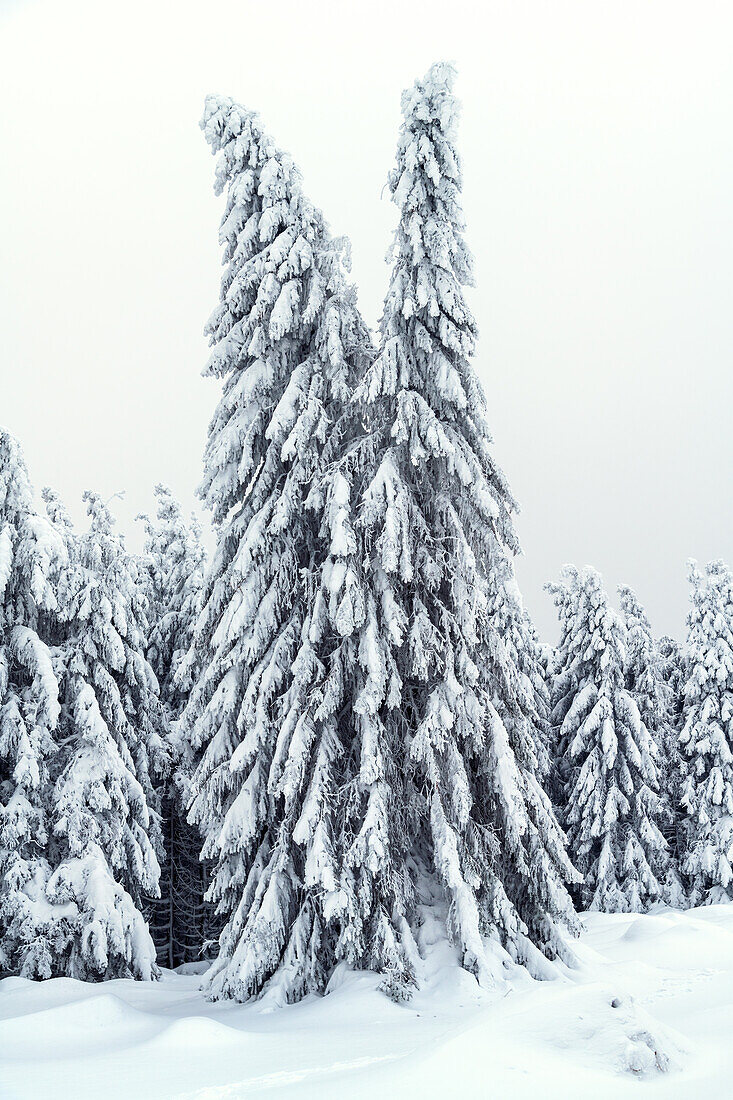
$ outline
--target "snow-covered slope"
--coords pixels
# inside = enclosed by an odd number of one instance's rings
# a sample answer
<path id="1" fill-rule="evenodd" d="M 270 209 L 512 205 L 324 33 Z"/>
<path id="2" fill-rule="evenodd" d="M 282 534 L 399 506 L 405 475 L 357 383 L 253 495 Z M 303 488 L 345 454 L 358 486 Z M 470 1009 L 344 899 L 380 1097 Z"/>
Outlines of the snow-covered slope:
<path id="1" fill-rule="evenodd" d="M 730 1096 L 733 1069 L 733 906 L 713 906 L 684 913 L 664 909 L 647 916 L 588 914 L 582 919 L 586 930 L 577 948 L 579 968 L 542 984 L 514 971 L 502 990 L 485 994 L 455 963 L 451 949 L 439 941 L 427 952 L 425 985 L 408 1006 L 397 1006 L 376 991 L 377 979 L 366 974 L 339 973 L 331 995 L 274 1011 L 265 1003 L 243 1006 L 206 1003 L 198 991 L 199 976 L 167 973 L 160 983 L 116 981 L 94 986 L 63 978 L 37 984 L 13 977 L 0 982 L 0 1095 L 5 1100 L 92 1100 L 185 1098 L 189 1100 L 232 1100 L 239 1097 L 422 1097 L 602 1098 L 636 1096 L 642 1086 L 645 1097 Z"/>

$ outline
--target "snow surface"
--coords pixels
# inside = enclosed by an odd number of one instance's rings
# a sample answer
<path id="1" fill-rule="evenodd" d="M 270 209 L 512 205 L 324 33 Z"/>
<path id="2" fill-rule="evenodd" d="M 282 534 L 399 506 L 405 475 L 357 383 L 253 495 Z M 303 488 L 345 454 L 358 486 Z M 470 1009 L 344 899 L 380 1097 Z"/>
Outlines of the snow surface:
<path id="1" fill-rule="evenodd" d="M 607 1098 L 730 1097 L 733 1063 L 733 904 L 680 912 L 660 908 L 648 916 L 585 914 L 577 971 L 564 971 L 555 981 L 537 982 L 516 971 L 501 992 L 482 993 L 472 978 L 455 964 L 453 951 L 438 939 L 428 951 L 424 986 L 409 1005 L 396 1005 L 376 990 L 377 978 L 368 974 L 338 973 L 331 994 L 273 1011 L 264 1001 L 249 1005 L 209 1004 L 198 991 L 199 974 L 166 972 L 160 983 L 119 980 L 96 985 L 63 978 L 36 983 L 11 976 L 0 982 L 0 1096 L 5 1100 L 26 1098 L 232 1100 L 239 1097 L 416 1097 Z"/>

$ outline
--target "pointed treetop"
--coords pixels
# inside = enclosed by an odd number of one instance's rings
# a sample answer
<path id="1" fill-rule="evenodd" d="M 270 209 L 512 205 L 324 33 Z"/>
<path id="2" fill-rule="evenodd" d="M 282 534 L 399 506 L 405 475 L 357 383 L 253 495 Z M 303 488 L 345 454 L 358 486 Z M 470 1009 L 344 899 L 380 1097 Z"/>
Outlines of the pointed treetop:
<path id="1" fill-rule="evenodd" d="M 406 119 L 412 118 L 420 122 L 435 121 L 447 136 L 453 139 L 455 135 L 455 128 L 460 108 L 459 100 L 452 94 L 457 71 L 453 63 L 443 61 L 432 64 L 423 78 L 416 80 L 412 87 L 402 93 L 401 106 L 402 112 Z"/>

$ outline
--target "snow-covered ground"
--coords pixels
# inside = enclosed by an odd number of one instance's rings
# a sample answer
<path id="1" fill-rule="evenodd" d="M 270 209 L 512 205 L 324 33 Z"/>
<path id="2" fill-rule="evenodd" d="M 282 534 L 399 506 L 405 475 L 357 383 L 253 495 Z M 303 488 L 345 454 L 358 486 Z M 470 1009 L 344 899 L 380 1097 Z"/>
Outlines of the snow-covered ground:
<path id="1" fill-rule="evenodd" d="M 664 910 L 649 916 L 585 915 L 585 932 L 577 948 L 579 967 L 553 981 L 536 982 L 517 972 L 501 992 L 484 993 L 454 964 L 449 947 L 437 942 L 428 953 L 426 984 L 409 1005 L 396 1006 L 377 991 L 374 977 L 345 973 L 331 995 L 274 1011 L 261 1003 L 248 1006 L 208 1004 L 198 991 L 199 976 L 167 973 L 159 984 L 122 980 L 94 986 L 63 978 L 37 984 L 13 977 L 0 982 L 0 1096 L 5 1100 L 106 1100 L 180 1097 L 189 1100 L 232 1100 L 239 1097 L 391 1097 L 614 1098 L 633 1096 L 726 1098 L 733 1093 L 733 904 L 679 912 Z"/>

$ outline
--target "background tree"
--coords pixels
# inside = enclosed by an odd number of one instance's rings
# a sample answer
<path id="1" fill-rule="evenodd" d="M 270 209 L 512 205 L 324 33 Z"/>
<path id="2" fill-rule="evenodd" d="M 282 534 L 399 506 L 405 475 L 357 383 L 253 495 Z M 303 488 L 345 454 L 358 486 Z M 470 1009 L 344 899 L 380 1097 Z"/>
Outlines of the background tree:
<path id="1" fill-rule="evenodd" d="M 4 429 L 0 431 L 0 971 L 19 973 L 26 977 L 51 977 L 55 972 L 55 958 L 66 951 L 72 934 L 70 925 L 48 917 L 45 893 L 54 865 L 50 787 L 58 753 L 55 734 L 60 712 L 58 684 L 47 639 L 49 619 L 57 610 L 56 577 L 66 554 L 63 540 L 35 508 L 26 466 L 18 442 Z"/>
<path id="2" fill-rule="evenodd" d="M 683 663 L 681 748 L 683 777 L 680 803 L 686 816 L 682 825 L 683 860 L 682 869 L 688 881 L 692 905 L 727 901 L 733 898 L 733 745 L 733 577 L 723 561 L 710 562 L 703 574 L 692 561 L 689 568 L 692 606 L 688 618 L 688 634 Z"/>
<path id="3" fill-rule="evenodd" d="M 550 733 L 549 737 L 551 761 L 550 782 L 550 794 L 561 821 L 565 820 L 571 765 L 567 736 L 563 732 L 563 724 L 578 685 L 577 676 L 579 670 L 572 644 L 580 602 L 579 570 L 573 565 L 567 563 L 561 569 L 559 582 L 546 584 L 545 589 L 552 597 L 556 607 L 560 626 L 560 634 L 557 645 L 553 649 L 548 668 L 550 707 Z"/>
<path id="4" fill-rule="evenodd" d="M 568 609 L 577 601 L 576 613 L 567 623 L 567 681 L 570 685 L 560 735 L 569 757 L 563 771 L 567 778 L 565 815 L 571 858 L 585 879 L 577 894 L 583 909 L 639 912 L 664 896 L 663 884 L 668 874 L 669 854 L 658 824 L 662 810 L 657 769 L 657 748 L 625 683 L 625 628 L 619 616 L 609 607 L 599 574 L 587 567 L 569 580 L 578 590 L 560 605 Z"/>
<path id="5" fill-rule="evenodd" d="M 163 773 L 165 727 L 155 677 L 145 658 L 146 602 L 136 562 L 114 530 L 110 508 L 93 492 L 84 494 L 91 525 L 81 534 L 74 533 L 56 496 L 46 491 L 47 508 L 67 543 L 67 562 L 60 575 L 58 625 L 54 649 L 54 665 L 59 686 L 61 707 L 57 732 L 59 748 L 52 792 L 54 834 L 59 862 L 47 886 L 48 899 L 60 910 L 73 914 L 74 933 L 60 972 L 89 981 L 128 976 L 146 979 L 157 976 L 154 947 L 143 914 L 146 896 L 158 894 L 159 855 L 162 851 L 157 795 L 150 775 Z"/>
<path id="6" fill-rule="evenodd" d="M 680 766 L 677 732 L 674 726 L 674 702 L 671 687 L 665 677 L 659 646 L 653 636 L 649 619 L 632 589 L 621 584 L 618 589 L 620 598 L 620 608 L 626 631 L 626 663 L 625 668 L 626 686 L 637 704 L 642 722 L 657 747 L 657 763 L 661 810 L 658 823 L 670 850 L 670 860 L 664 888 L 664 900 L 673 907 L 684 907 L 685 899 L 678 871 L 677 808 Z"/>
<path id="7" fill-rule="evenodd" d="M 159 964 L 171 967 L 200 959 L 214 931 L 212 907 L 203 901 L 208 884 L 208 865 L 200 860 L 202 837 L 186 817 L 195 758 L 190 744 L 176 725 L 191 691 L 191 670 L 182 663 L 192 644 L 194 626 L 200 611 L 205 557 L 199 525 L 194 515 L 187 524 L 169 488 L 159 483 L 155 489 L 157 507 L 155 520 L 143 516 L 147 534 L 143 557 L 150 624 L 146 654 L 160 686 L 161 701 L 167 715 L 167 770 L 160 783 L 161 812 L 165 851 L 161 865 L 160 900 L 151 904 L 151 930 L 156 944 Z"/>
<path id="8" fill-rule="evenodd" d="M 660 674 L 666 687 L 668 701 L 667 728 L 669 743 L 666 764 L 668 769 L 662 776 L 662 783 L 667 792 L 673 810 L 674 822 L 674 833 L 667 836 L 679 870 L 681 863 L 681 847 L 680 830 L 683 763 L 679 740 L 683 719 L 683 686 L 684 644 L 668 636 L 663 636 L 658 640 L 657 647 Z"/>
<path id="9" fill-rule="evenodd" d="M 47 493 L 50 520 L 37 513 L 20 450 L 11 436 L 0 433 L 0 863 L 0 963 L 3 968 L 35 979 L 64 975 L 93 980 L 118 976 L 151 977 L 155 975 L 153 946 L 139 908 L 143 889 L 154 889 L 158 868 L 148 835 L 152 827 L 145 794 L 135 770 L 146 777 L 148 744 L 141 746 L 126 716 L 134 714 L 137 729 L 147 729 L 138 680 L 146 678 L 129 643 L 135 637 L 134 598 L 129 598 L 130 581 L 99 530 L 110 516 L 95 499 L 96 522 L 86 538 L 77 539 L 57 496 Z M 124 729 L 111 736 L 103 712 L 123 715 Z M 110 700 L 114 674 L 131 681 Z M 133 744 L 139 764 L 133 760 L 128 745 Z"/>

